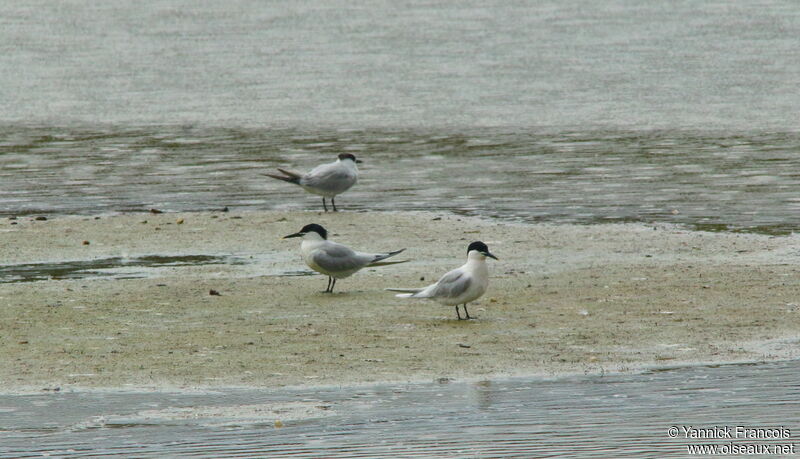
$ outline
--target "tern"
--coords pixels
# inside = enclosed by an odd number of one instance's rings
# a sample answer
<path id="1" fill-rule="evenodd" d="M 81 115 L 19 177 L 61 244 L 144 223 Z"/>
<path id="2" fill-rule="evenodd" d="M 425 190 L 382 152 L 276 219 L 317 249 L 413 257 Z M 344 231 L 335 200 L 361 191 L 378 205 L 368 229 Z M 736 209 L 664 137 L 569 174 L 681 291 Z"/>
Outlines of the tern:
<path id="1" fill-rule="evenodd" d="M 358 182 L 358 169 L 356 163 L 363 163 L 353 155 L 348 153 L 341 153 L 335 162 L 319 165 L 306 174 L 302 174 L 280 168 L 276 169 L 284 175 L 267 173 L 266 176 L 298 185 L 308 192 L 322 196 L 324 209 L 327 213 L 326 198 L 330 198 L 335 213 L 337 209 L 334 200 L 336 196 L 346 191 Z"/>
<path id="2" fill-rule="evenodd" d="M 487 245 L 479 241 L 469 244 L 467 252 L 467 261 L 464 265 L 445 274 L 435 283 L 423 288 L 389 288 L 385 290 L 397 292 L 405 292 L 395 296 L 403 298 L 422 298 L 431 299 L 446 305 L 455 305 L 458 320 L 464 320 L 471 319 L 467 309 L 467 303 L 474 301 L 483 295 L 488 287 L 489 279 L 488 268 L 485 261 L 487 257 L 499 260 L 496 256 L 489 252 Z M 466 314 L 464 319 L 460 316 L 459 307 L 462 303 Z"/>
<path id="3" fill-rule="evenodd" d="M 332 293 L 337 279 L 348 277 L 365 267 L 372 267 L 403 263 L 409 260 L 397 261 L 381 261 L 403 252 L 405 248 L 393 252 L 374 254 L 358 252 L 344 245 L 327 240 L 327 230 L 320 225 L 312 223 L 304 226 L 299 232 L 285 236 L 284 239 L 302 237 L 301 252 L 305 263 L 313 270 L 328 276 L 328 286 L 324 293 Z"/>

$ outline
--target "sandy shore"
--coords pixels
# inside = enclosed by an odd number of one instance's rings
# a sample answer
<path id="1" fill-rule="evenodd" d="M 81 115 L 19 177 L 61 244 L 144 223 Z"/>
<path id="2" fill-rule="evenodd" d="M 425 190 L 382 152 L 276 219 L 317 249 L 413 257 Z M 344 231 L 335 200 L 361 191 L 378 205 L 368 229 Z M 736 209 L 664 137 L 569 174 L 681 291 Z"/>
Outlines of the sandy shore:
<path id="1" fill-rule="evenodd" d="M 0 248 L 3 265 L 149 255 L 235 255 L 237 263 L 158 268 L 148 278 L 56 280 L 0 284 L 0 384 L 5 391 L 79 387 L 112 388 L 320 385 L 535 374 L 542 375 L 634 370 L 647 365 L 764 360 L 796 357 L 800 348 L 800 289 L 797 236 L 775 237 L 746 234 L 692 232 L 664 225 L 522 225 L 427 213 L 238 213 L 233 212 L 52 218 L 44 222 L 26 218 L 0 221 Z M 298 240 L 280 240 L 310 221 L 326 225 L 333 239 L 370 252 L 405 248 L 409 263 L 366 270 L 338 283 L 335 295 L 323 294 L 325 276 L 283 275 L 307 269 L 298 256 Z M 491 264 L 492 279 L 488 293 L 469 309 L 479 320 L 457 322 L 454 310 L 431 302 L 400 300 L 382 288 L 423 286 L 464 261 L 467 243 L 482 239 L 501 260 Z"/>

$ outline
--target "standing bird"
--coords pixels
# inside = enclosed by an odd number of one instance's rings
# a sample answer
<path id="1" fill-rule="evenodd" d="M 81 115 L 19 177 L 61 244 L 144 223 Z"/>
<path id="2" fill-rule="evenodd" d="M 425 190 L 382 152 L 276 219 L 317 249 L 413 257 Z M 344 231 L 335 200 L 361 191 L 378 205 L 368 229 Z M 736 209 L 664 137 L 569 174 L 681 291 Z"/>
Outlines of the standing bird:
<path id="1" fill-rule="evenodd" d="M 328 276 L 328 286 L 324 293 L 332 293 L 337 279 L 348 277 L 365 267 L 374 267 L 402 263 L 409 260 L 387 262 L 381 261 L 405 251 L 405 249 L 379 254 L 371 254 L 358 252 L 344 245 L 327 240 L 327 230 L 320 225 L 312 223 L 304 226 L 299 232 L 285 236 L 284 238 L 302 237 L 301 252 L 305 263 L 313 270 Z"/>
<path id="2" fill-rule="evenodd" d="M 490 253 L 486 244 L 477 240 L 468 246 L 468 255 L 466 264 L 445 274 L 435 283 L 423 288 L 414 289 L 390 288 L 385 290 L 400 292 L 406 292 L 395 296 L 405 298 L 423 298 L 432 299 L 446 305 L 455 305 L 458 320 L 462 320 L 471 319 L 467 309 L 467 303 L 475 300 L 483 295 L 489 283 L 489 272 L 485 261 L 487 256 L 497 260 L 499 259 Z M 458 304 L 463 304 L 466 317 L 462 319 L 458 308 Z"/>
<path id="3" fill-rule="evenodd" d="M 319 165 L 306 174 L 301 174 L 280 168 L 276 169 L 284 175 L 270 174 L 264 174 L 266 176 L 298 185 L 308 192 L 322 196 L 324 209 L 327 213 L 326 198 L 330 198 L 333 206 L 333 212 L 337 211 L 334 200 L 336 196 L 346 191 L 358 182 L 358 169 L 355 163 L 363 163 L 353 155 L 348 153 L 341 153 L 335 162 Z"/>

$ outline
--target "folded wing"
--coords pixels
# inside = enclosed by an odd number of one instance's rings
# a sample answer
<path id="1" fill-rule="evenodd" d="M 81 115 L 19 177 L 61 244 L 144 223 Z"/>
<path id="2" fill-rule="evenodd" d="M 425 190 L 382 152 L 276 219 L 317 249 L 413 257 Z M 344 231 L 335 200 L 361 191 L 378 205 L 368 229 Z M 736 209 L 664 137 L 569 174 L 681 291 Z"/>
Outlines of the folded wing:
<path id="1" fill-rule="evenodd" d="M 311 257 L 313 262 L 321 268 L 326 271 L 334 273 L 354 271 L 360 269 L 369 264 L 372 260 L 371 255 L 360 254 L 345 246 L 340 244 L 331 243 L 323 248 L 315 252 Z"/>
<path id="2" fill-rule="evenodd" d="M 387 288 L 388 291 L 401 292 L 397 297 L 410 298 L 455 298 L 462 294 L 469 289 L 473 281 L 471 277 L 461 269 L 455 269 L 445 274 L 435 283 L 423 289 L 403 288 Z"/>
<path id="3" fill-rule="evenodd" d="M 309 187 L 332 192 L 343 192 L 350 188 L 356 181 L 356 176 L 351 173 L 347 170 L 334 163 L 332 164 L 326 164 L 318 166 L 300 179 L 300 184 Z"/>
<path id="4" fill-rule="evenodd" d="M 450 298 L 454 298 L 464 293 L 472 285 L 472 277 L 460 269 L 456 269 L 447 273 L 434 284 L 418 295 L 420 296 L 425 295 L 426 297 L 433 298 L 441 297 Z"/>

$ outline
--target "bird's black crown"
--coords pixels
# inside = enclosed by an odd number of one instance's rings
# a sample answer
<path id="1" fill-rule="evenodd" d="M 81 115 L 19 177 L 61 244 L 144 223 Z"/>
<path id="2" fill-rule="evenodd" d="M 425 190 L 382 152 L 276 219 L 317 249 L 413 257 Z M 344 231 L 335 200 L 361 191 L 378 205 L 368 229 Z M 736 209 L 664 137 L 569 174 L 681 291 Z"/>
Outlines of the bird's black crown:
<path id="1" fill-rule="evenodd" d="M 313 224 L 308 224 L 303 227 L 300 232 L 302 233 L 315 232 L 319 234 L 323 239 L 327 239 L 327 230 L 319 224 L 311 223 Z"/>
<path id="2" fill-rule="evenodd" d="M 356 158 L 353 154 L 347 153 L 342 153 L 338 155 L 338 159 L 341 160 L 349 159 L 353 161 L 354 162 L 356 162 Z"/>
<path id="3" fill-rule="evenodd" d="M 488 253 L 488 246 L 484 243 L 480 241 L 476 241 L 471 243 L 468 247 L 468 253 L 473 250 L 480 251 L 478 252 L 484 253 Z"/>

